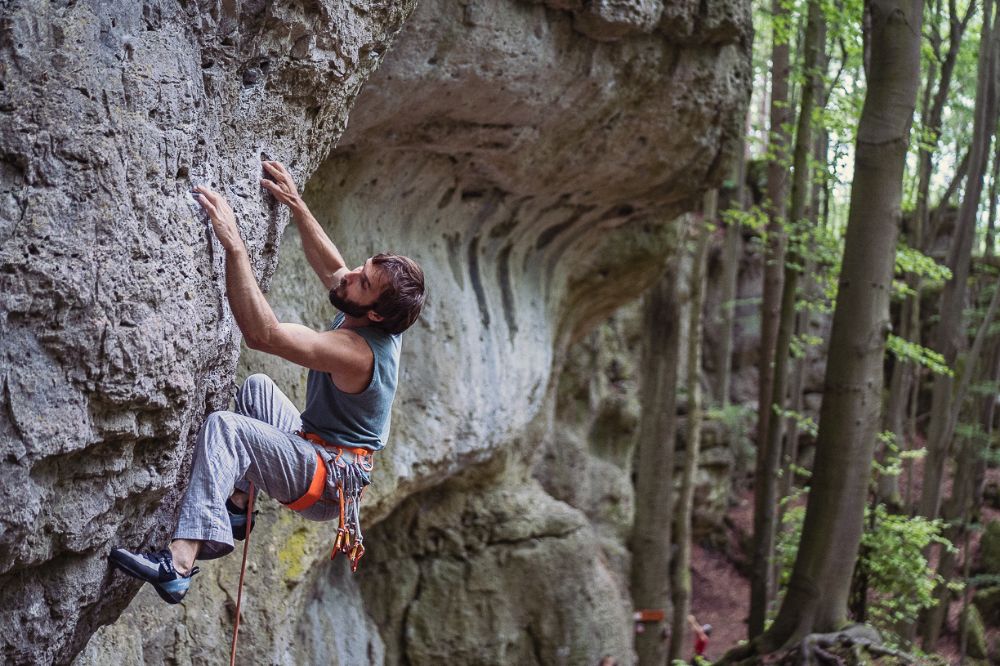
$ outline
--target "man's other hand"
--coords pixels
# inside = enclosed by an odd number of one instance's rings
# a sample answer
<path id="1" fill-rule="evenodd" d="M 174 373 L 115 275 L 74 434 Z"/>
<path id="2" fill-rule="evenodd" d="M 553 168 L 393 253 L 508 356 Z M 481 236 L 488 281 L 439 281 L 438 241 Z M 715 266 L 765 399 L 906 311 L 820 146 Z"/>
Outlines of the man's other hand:
<path id="1" fill-rule="evenodd" d="M 227 200 L 220 194 L 204 186 L 198 186 L 194 188 L 198 201 L 208 214 L 211 220 L 214 231 L 220 242 L 227 251 L 234 251 L 245 250 L 245 246 L 240 236 L 233 210 Z"/>
<path id="2" fill-rule="evenodd" d="M 261 178 L 261 185 L 266 189 L 280 202 L 291 207 L 301 204 L 301 198 L 292 177 L 285 167 L 278 161 L 265 161 L 261 164 L 271 179 Z"/>

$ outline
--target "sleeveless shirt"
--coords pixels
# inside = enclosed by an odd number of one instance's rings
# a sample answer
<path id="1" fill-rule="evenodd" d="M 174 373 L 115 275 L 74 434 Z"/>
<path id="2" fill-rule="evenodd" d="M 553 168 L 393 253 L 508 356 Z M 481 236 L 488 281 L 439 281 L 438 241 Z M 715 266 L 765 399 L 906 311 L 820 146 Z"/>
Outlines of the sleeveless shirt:
<path id="1" fill-rule="evenodd" d="M 391 408 L 397 386 L 401 336 L 390 334 L 373 327 L 351 329 L 363 338 L 372 350 L 374 363 L 371 381 L 362 392 L 354 394 L 346 393 L 338 389 L 327 372 L 309 370 L 307 382 L 306 406 L 301 415 L 304 431 L 315 433 L 329 443 L 349 447 L 360 447 L 375 452 L 385 447 L 390 427 Z M 341 312 L 333 321 L 332 329 L 338 329 L 345 319 Z"/>

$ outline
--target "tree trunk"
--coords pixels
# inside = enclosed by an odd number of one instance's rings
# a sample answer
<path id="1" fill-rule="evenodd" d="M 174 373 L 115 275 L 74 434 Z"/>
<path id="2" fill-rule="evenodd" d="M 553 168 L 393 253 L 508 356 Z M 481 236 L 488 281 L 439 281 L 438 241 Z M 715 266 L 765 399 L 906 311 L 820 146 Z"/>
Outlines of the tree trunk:
<path id="1" fill-rule="evenodd" d="M 634 462 L 635 478 L 635 512 L 631 540 L 632 559 L 631 594 L 636 609 L 661 609 L 669 616 L 670 597 L 671 519 L 673 512 L 673 477 L 676 431 L 676 404 L 677 370 L 680 353 L 680 335 L 679 308 L 675 279 L 680 251 L 678 250 L 667 271 L 645 297 L 643 306 L 644 330 L 650 333 L 645 338 L 641 392 L 641 414 Z M 667 663 L 667 645 L 664 634 L 667 624 L 663 623 L 640 625 L 644 631 L 636 634 L 635 645 L 640 664 L 658 666 Z"/>
<path id="2" fill-rule="evenodd" d="M 962 38 L 975 9 L 975 2 L 970 3 L 964 16 L 959 19 L 956 4 L 953 0 L 949 5 L 949 29 L 948 49 L 941 62 L 941 74 L 935 94 L 930 96 L 937 63 L 937 58 L 931 58 L 921 115 L 925 139 L 918 150 L 918 180 L 915 209 L 908 244 L 915 249 L 924 249 L 924 237 L 929 224 L 929 195 L 931 178 L 933 174 L 933 159 L 940 137 L 943 112 L 947 101 Z M 916 371 L 912 363 L 896 359 L 893 366 L 884 420 L 883 429 L 893 433 L 901 449 L 906 447 L 906 409 Z M 914 293 L 905 298 L 900 315 L 900 337 L 916 344 L 921 342 L 920 306 L 922 283 L 920 276 L 910 275 L 905 279 Z M 901 505 L 898 477 L 882 476 L 878 483 L 878 498 L 889 506 Z M 939 15 L 935 6 L 934 26 L 930 26 L 932 47 L 936 56 L 940 55 L 941 38 L 937 29 Z"/>
<path id="3" fill-rule="evenodd" d="M 738 222 L 730 221 L 725 227 L 722 257 L 720 330 L 721 335 L 719 344 L 715 351 L 715 364 L 717 372 L 717 380 L 714 399 L 721 408 L 729 405 L 731 389 L 731 376 L 735 304 L 737 292 L 742 240 L 742 231 Z M 746 153 L 745 138 L 740 143 L 734 173 L 736 188 L 733 206 L 741 211 L 745 210 Z"/>
<path id="4" fill-rule="evenodd" d="M 673 608 L 670 649 L 670 662 L 679 659 L 685 636 L 691 596 L 691 529 L 693 510 L 694 489 L 698 464 L 703 410 L 700 381 L 701 367 L 702 313 L 704 298 L 704 276 L 709 235 L 707 225 L 716 216 L 718 190 L 711 190 L 704 196 L 703 215 L 697 219 L 694 228 L 696 237 L 690 284 L 690 302 L 687 353 L 687 389 L 688 405 L 685 462 L 681 482 L 675 526 L 677 551 L 674 566 Z"/>
<path id="5" fill-rule="evenodd" d="M 821 196 L 825 193 L 828 176 L 826 169 L 829 136 L 825 129 L 821 129 L 814 151 L 814 161 L 823 171 L 822 177 L 813 179 L 811 201 L 809 215 L 809 223 L 813 229 L 821 224 L 820 216 Z M 798 460 L 798 442 L 799 434 L 798 421 L 792 419 L 789 424 L 785 444 L 779 497 L 787 497 L 796 483 L 794 467 Z M 805 350 L 801 357 L 797 359 L 794 365 L 790 390 L 791 409 L 797 413 L 802 413 L 804 406 L 804 383 L 810 354 Z M 805 300 L 814 300 L 819 298 L 816 281 L 812 277 L 816 269 L 816 261 L 813 256 L 806 261 L 805 272 L 807 282 Z M 808 334 L 811 318 L 811 311 L 807 307 L 798 314 L 796 329 L 800 335 Z M 780 527 L 784 513 L 784 504 L 777 520 Z M 820 94 L 819 99 L 825 99 L 825 94 Z M 819 104 L 825 107 L 825 100 Z"/>
<path id="6" fill-rule="evenodd" d="M 751 626 L 751 636 L 763 630 L 763 621 L 773 593 L 773 554 L 777 523 L 778 477 L 781 461 L 785 400 L 787 389 L 789 352 L 796 319 L 795 303 L 802 258 L 797 241 L 792 244 L 784 265 L 784 274 L 778 323 L 778 332 L 774 350 L 771 401 L 767 404 L 768 422 L 766 439 L 759 445 L 757 471 L 754 478 L 754 533 L 752 567 L 751 621 L 759 623 Z M 802 92 L 793 157 L 793 174 L 790 223 L 792 229 L 802 230 L 809 191 L 809 156 L 813 149 L 812 130 L 812 116 L 822 79 L 818 71 L 825 45 L 825 26 L 818 0 L 810 0 L 804 42 L 803 71 L 808 73 Z M 800 234 L 793 230 L 792 238 Z"/>
<path id="7" fill-rule="evenodd" d="M 787 128 L 789 114 L 788 110 L 790 51 L 788 42 L 779 42 L 777 35 L 772 48 L 771 97 L 769 123 L 769 140 L 772 157 L 767 166 L 767 193 L 765 205 L 769 219 L 766 231 L 767 235 L 761 315 L 760 351 L 758 361 L 759 377 L 757 439 L 758 445 L 765 441 L 769 416 L 766 406 L 770 403 L 773 372 L 772 356 L 777 330 L 784 257 L 784 240 L 783 227 L 786 209 L 787 171 L 786 159 L 789 140 Z M 787 12 L 781 1 L 773 0 L 772 9 L 776 15 Z"/>
<path id="8" fill-rule="evenodd" d="M 994 256 L 995 252 L 998 199 L 1000 195 L 1000 136 L 994 136 L 994 150 L 989 199 L 988 217 L 985 238 L 984 257 L 989 258 Z"/>
<path id="9" fill-rule="evenodd" d="M 889 301 L 900 212 L 904 164 L 919 81 L 922 1 L 872 0 L 867 3 L 871 16 L 871 62 L 866 97 L 858 128 L 855 168 L 839 290 L 833 319 L 815 462 L 803 531 L 789 586 L 777 617 L 771 628 L 748 648 L 733 650 L 727 659 L 771 652 L 810 633 L 840 630 L 847 621 L 847 599 L 861 535 L 875 436 L 879 428 L 885 339 L 889 326 Z"/>
<path id="10" fill-rule="evenodd" d="M 995 63 L 997 56 L 997 38 L 1000 34 L 1000 12 L 995 19 L 992 0 L 985 0 L 978 69 L 973 136 L 970 148 L 969 173 L 956 227 L 956 234 L 949 252 L 948 265 L 954 276 L 945 285 L 940 298 L 939 319 L 934 338 L 936 350 L 941 353 L 949 366 L 954 367 L 964 338 L 964 308 L 976 222 L 991 137 L 996 127 Z M 939 373 L 934 379 L 926 461 L 919 510 L 920 514 L 930 519 L 937 518 L 945 464 L 949 454 L 952 434 L 949 430 L 950 415 L 953 411 L 953 378 Z"/>

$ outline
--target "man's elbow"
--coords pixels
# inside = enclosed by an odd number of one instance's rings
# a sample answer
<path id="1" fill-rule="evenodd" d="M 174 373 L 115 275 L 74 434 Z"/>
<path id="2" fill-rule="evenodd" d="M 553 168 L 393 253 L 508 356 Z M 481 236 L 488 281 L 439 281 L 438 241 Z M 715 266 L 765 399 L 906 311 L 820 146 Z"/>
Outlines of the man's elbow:
<path id="1" fill-rule="evenodd" d="M 255 332 L 251 334 L 244 334 L 244 341 L 247 347 L 253 350 L 268 353 L 274 353 L 277 346 L 277 337 L 273 329 L 268 329 L 262 332 Z"/>
<path id="2" fill-rule="evenodd" d="M 247 348 L 255 351 L 268 352 L 267 344 L 259 338 L 253 338 L 244 336 L 244 342 Z"/>

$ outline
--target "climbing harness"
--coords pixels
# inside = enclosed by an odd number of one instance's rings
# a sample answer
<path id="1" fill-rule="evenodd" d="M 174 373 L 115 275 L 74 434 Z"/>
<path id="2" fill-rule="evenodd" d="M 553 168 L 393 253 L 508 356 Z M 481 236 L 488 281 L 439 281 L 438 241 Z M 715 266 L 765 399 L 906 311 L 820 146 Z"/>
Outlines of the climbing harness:
<path id="1" fill-rule="evenodd" d="M 335 456 L 329 453 L 331 465 L 328 472 L 327 461 L 321 453 L 316 452 L 316 466 L 308 490 L 297 499 L 284 505 L 297 512 L 304 511 L 321 501 L 329 480 L 336 487 L 339 506 L 339 522 L 331 558 L 335 558 L 338 553 L 345 553 L 350 560 L 352 573 L 357 570 L 358 563 L 365 552 L 360 524 L 360 504 L 365 487 L 370 484 L 374 464 L 372 452 L 366 449 L 347 447 L 329 443 L 315 434 L 299 430 L 296 435 L 322 447 L 326 452 L 333 448 L 337 451 Z M 235 659 L 240 619 L 241 604 L 253 517 L 254 487 L 251 482 L 248 489 L 249 497 L 247 508 L 247 528 L 238 588 L 231 652 L 230 666 L 235 666 Z M 345 453 L 353 454 L 354 461 L 350 462 L 343 457 Z"/>
<path id="2" fill-rule="evenodd" d="M 329 472 L 333 478 L 328 478 L 328 471 L 322 455 L 317 451 L 317 464 L 310 487 L 306 494 L 285 506 L 297 511 L 303 511 L 321 500 L 324 488 L 331 482 L 336 487 L 339 506 L 339 523 L 330 559 L 343 552 L 350 560 L 352 573 L 357 570 L 358 564 L 365 551 L 360 523 L 360 504 L 365 488 L 370 482 L 374 466 L 373 453 L 367 449 L 347 447 L 327 442 L 317 435 L 299 430 L 297 435 L 328 450 L 336 450 L 336 454 L 330 461 Z M 345 452 L 354 456 L 353 463 L 344 458 Z"/>
<path id="3" fill-rule="evenodd" d="M 249 497 L 246 511 L 247 523 L 247 529 L 244 544 L 242 561 L 238 587 L 238 591 L 235 612 L 234 629 L 231 647 L 231 653 L 230 666 L 235 666 L 235 662 L 237 642 L 240 620 L 241 605 L 248 554 L 248 549 L 250 540 L 253 518 L 254 515 L 253 511 L 255 491 L 253 483 L 249 483 L 248 493 Z"/>

